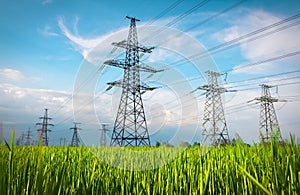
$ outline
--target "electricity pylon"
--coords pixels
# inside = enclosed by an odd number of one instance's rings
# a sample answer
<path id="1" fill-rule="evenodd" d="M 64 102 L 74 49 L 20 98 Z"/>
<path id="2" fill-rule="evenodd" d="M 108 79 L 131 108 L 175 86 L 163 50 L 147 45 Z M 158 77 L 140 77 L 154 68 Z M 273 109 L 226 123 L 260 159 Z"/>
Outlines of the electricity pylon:
<path id="1" fill-rule="evenodd" d="M 69 129 L 74 130 L 73 133 L 71 144 L 71 146 L 79 146 L 79 142 L 80 142 L 78 134 L 78 130 L 81 130 L 81 128 L 78 128 L 77 125 L 81 124 L 79 123 L 75 123 L 74 121 L 74 127 L 73 127 Z"/>
<path id="2" fill-rule="evenodd" d="M 150 53 L 152 52 L 153 47 L 148 48 L 143 46 L 139 46 L 136 27 L 136 21 L 141 21 L 135 18 L 126 16 L 131 21 L 127 41 L 123 41 L 115 43 L 112 43 L 112 45 L 126 49 L 126 55 L 125 59 L 115 59 L 104 62 L 105 64 L 124 69 L 123 79 L 118 81 L 107 83 L 109 86 L 107 90 L 111 89 L 112 86 L 118 86 L 122 88 L 122 93 L 115 121 L 110 145 L 125 146 L 149 146 L 150 142 L 144 109 L 141 95 L 147 90 L 154 90 L 156 87 L 150 87 L 140 81 L 140 71 L 155 73 L 159 71 L 139 62 L 139 52 Z"/>
<path id="3" fill-rule="evenodd" d="M 262 90 L 261 95 L 261 97 L 258 97 L 254 99 L 260 102 L 260 108 L 259 129 L 259 133 L 261 142 L 269 143 L 270 141 L 270 136 L 277 136 L 281 141 L 281 135 L 279 126 L 276 114 L 274 107 L 273 102 L 278 102 L 279 100 L 275 98 L 271 97 L 271 95 L 269 89 L 273 87 L 265 84 L 261 84 L 263 85 L 260 85 Z"/>
<path id="4" fill-rule="evenodd" d="M 25 140 L 24 145 L 28 146 L 33 144 L 32 141 L 32 137 L 33 135 L 31 133 L 30 128 L 27 129 L 29 130 L 25 132 L 24 137 Z"/>
<path id="5" fill-rule="evenodd" d="M 106 128 L 107 124 L 102 124 L 102 129 L 100 129 L 101 133 L 100 140 L 100 145 L 102 146 L 106 146 L 107 144 L 106 136 L 106 132 L 110 131 Z"/>
<path id="6" fill-rule="evenodd" d="M 224 110 L 223 108 L 221 94 L 227 92 L 233 92 L 236 90 L 227 90 L 224 88 L 219 86 L 218 79 L 221 75 L 220 73 L 211 71 L 207 71 L 208 77 L 208 84 L 199 87 L 196 89 L 205 90 L 205 94 L 206 96 L 204 112 L 202 126 L 202 144 L 208 144 L 216 146 L 219 145 L 229 144 L 230 142 L 227 125 L 225 118 Z"/>
<path id="7" fill-rule="evenodd" d="M 49 109 L 45 108 L 45 113 L 43 117 L 39 117 L 40 121 L 41 120 L 43 121 L 40 123 L 36 123 L 36 125 L 40 125 L 40 128 L 37 130 L 39 134 L 38 137 L 38 141 L 39 139 L 38 144 L 41 145 L 48 146 L 49 142 L 48 137 L 48 132 L 52 132 L 50 131 L 52 130 L 48 129 L 48 126 L 54 126 L 54 125 L 49 123 L 50 120 L 52 120 L 52 118 L 49 118 L 48 115 L 48 110 Z"/>

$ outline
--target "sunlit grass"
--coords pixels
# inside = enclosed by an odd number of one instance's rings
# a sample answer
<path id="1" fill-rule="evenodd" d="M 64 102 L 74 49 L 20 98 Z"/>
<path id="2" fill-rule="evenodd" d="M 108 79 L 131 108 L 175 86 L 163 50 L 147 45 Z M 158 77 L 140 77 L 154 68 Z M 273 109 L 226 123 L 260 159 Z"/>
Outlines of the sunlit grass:
<path id="1" fill-rule="evenodd" d="M 130 171 L 117 168 L 103 162 L 92 153 L 88 147 L 48 147 L 28 146 L 20 147 L 11 145 L 1 146 L 0 155 L 0 186 L 1 194 L 125 194 L 296 194 L 300 194 L 300 148 L 295 143 L 282 145 L 273 142 L 269 145 L 257 146 L 236 145 L 212 148 L 203 154 L 199 147 L 191 147 L 185 150 L 173 161 L 159 168 L 146 171 Z M 104 150 L 112 150 L 108 147 L 100 147 Z"/>

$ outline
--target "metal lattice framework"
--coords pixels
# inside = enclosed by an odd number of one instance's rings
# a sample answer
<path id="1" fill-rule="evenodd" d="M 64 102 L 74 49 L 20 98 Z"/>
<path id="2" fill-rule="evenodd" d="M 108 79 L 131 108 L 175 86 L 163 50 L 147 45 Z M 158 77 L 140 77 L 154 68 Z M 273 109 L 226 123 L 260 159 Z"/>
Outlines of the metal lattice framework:
<path id="1" fill-rule="evenodd" d="M 278 102 L 278 99 L 271 97 L 270 90 L 268 90 L 274 86 L 264 85 L 260 85 L 262 89 L 261 95 L 262 96 L 254 99 L 260 102 L 260 108 L 259 129 L 259 133 L 261 142 L 264 142 L 269 143 L 270 141 L 270 136 L 273 134 L 275 137 L 275 131 L 281 140 L 281 135 L 279 126 L 277 118 L 274 107 L 273 102 Z"/>
<path id="2" fill-rule="evenodd" d="M 40 121 L 41 120 L 43 121 L 40 123 L 36 123 L 36 125 L 40 125 L 40 128 L 37 130 L 39 134 L 38 137 L 38 144 L 41 145 L 48 146 L 49 142 L 48 136 L 48 132 L 52 132 L 50 131 L 52 130 L 48 129 L 48 126 L 54 126 L 54 125 L 49 123 L 50 120 L 52 120 L 52 118 L 49 118 L 48 115 L 48 110 L 49 109 L 45 108 L 45 113 L 43 117 L 39 117 Z"/>
<path id="3" fill-rule="evenodd" d="M 139 46 L 136 27 L 136 21 L 141 21 L 135 18 L 126 16 L 127 19 L 130 19 L 130 27 L 127 41 L 123 41 L 115 43 L 112 43 L 112 45 L 126 49 L 126 58 L 122 60 L 119 59 L 109 60 L 104 63 L 105 64 L 117 67 L 124 69 L 123 79 L 121 80 L 108 83 L 110 85 L 109 89 L 113 86 L 118 86 L 122 88 L 122 92 L 120 101 L 114 126 L 110 145 L 121 146 L 149 146 L 150 142 L 144 109 L 141 95 L 147 90 L 152 90 L 156 87 L 150 87 L 140 81 L 140 71 L 155 73 L 159 71 L 139 62 L 139 52 L 150 53 L 152 52 L 153 47 L 147 48 L 148 47 Z"/>
<path id="4" fill-rule="evenodd" d="M 236 90 L 227 90 L 219 86 L 218 82 L 218 78 L 222 74 L 215 72 L 211 71 L 207 71 L 208 77 L 208 84 L 199 87 L 198 89 L 205 90 L 206 99 L 205 104 L 204 113 L 202 125 L 202 143 L 209 144 L 214 146 L 219 145 L 229 144 L 230 142 L 227 125 L 225 118 L 224 110 L 223 108 L 221 94 L 227 92 L 232 92 Z"/>
<path id="5" fill-rule="evenodd" d="M 100 145 L 102 146 L 106 146 L 107 145 L 106 132 L 110 131 L 106 128 L 107 126 L 107 124 L 102 124 L 102 128 L 100 129 L 101 133 L 100 140 Z"/>
<path id="6" fill-rule="evenodd" d="M 33 144 L 32 140 L 32 136 L 33 136 L 31 133 L 30 128 L 28 128 L 28 132 L 27 130 L 24 135 L 25 137 L 24 136 L 25 140 L 25 141 L 24 145 L 28 146 Z"/>
<path id="7" fill-rule="evenodd" d="M 78 130 L 81 130 L 81 128 L 78 128 L 77 125 L 81 124 L 79 123 L 75 123 L 74 121 L 74 127 L 73 127 L 69 129 L 74 130 L 73 133 L 72 139 L 71 142 L 71 146 L 79 146 L 79 142 L 80 142 L 78 134 Z"/>

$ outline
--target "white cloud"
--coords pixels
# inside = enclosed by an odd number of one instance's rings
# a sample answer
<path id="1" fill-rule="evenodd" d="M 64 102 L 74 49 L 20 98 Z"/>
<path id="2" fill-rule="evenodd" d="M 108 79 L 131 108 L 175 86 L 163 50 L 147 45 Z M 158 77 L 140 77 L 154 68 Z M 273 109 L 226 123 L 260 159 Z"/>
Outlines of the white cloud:
<path id="1" fill-rule="evenodd" d="M 2 68 L 4 69 L 0 69 L 0 74 L 1 78 L 9 79 L 15 81 L 20 81 L 25 80 L 26 76 L 21 72 L 18 70 L 7 68 Z"/>
<path id="2" fill-rule="evenodd" d="M 4 83 L 0 83 L 0 90 L 1 102 L 0 113 L 2 113 L 0 117 L 5 120 L 9 121 L 13 121 L 16 123 L 26 123 L 31 121 L 32 117 L 36 117 L 37 113 L 40 113 L 46 106 L 50 109 L 52 113 L 61 106 L 63 102 L 72 96 L 70 92 L 54 90 L 42 89 L 25 88 L 17 86 L 12 84 Z M 62 116 L 65 116 L 65 113 L 72 111 L 72 104 L 71 106 L 72 101 L 69 101 L 68 104 L 63 105 L 64 107 Z"/>
<path id="3" fill-rule="evenodd" d="M 87 58 L 90 51 L 96 47 L 96 46 L 107 38 L 107 36 L 102 36 L 95 38 L 90 39 L 86 39 L 78 35 L 74 35 L 74 34 L 70 32 L 70 31 L 65 25 L 63 17 L 59 17 L 58 20 L 58 24 L 61 30 L 66 37 L 72 42 L 76 49 L 80 51 L 85 59 L 86 58 Z M 77 18 L 74 25 L 75 33 L 77 34 L 78 32 L 76 25 L 77 25 L 78 19 L 79 18 Z"/>
<path id="4" fill-rule="evenodd" d="M 57 33 L 53 32 L 51 27 L 49 25 L 45 25 L 43 29 L 40 29 L 39 27 L 38 32 L 45 36 L 59 36 Z"/>
<path id="5" fill-rule="evenodd" d="M 298 51 L 300 48 L 300 40 L 298 36 L 300 30 L 300 26 L 295 26 L 285 30 L 271 34 L 262 38 L 252 41 L 247 42 L 247 39 L 241 40 L 240 44 L 240 48 L 241 52 L 244 57 L 249 63 L 258 61 L 264 59 L 270 58 L 288 53 Z M 222 42 L 227 42 L 234 39 L 242 36 L 254 31 L 270 25 L 277 22 L 281 21 L 285 17 L 272 14 L 263 10 L 250 10 L 245 9 L 245 15 L 235 19 L 231 23 L 233 25 L 213 35 L 213 37 Z M 235 73 L 240 73 L 257 74 L 266 73 L 272 70 L 280 68 L 280 63 L 272 62 L 273 63 L 264 64 L 261 66 L 257 66 L 254 68 L 249 68 L 236 70 Z M 266 31 L 258 34 L 254 36 L 249 37 L 249 39 L 271 31 L 280 27 L 276 27 Z M 299 61 L 300 57 L 298 56 L 294 56 L 297 57 L 294 61 Z"/>
<path id="6" fill-rule="evenodd" d="M 20 71 L 15 69 L 7 68 L 4 68 L 0 69 L 0 81 L 5 82 L 16 82 L 33 81 L 39 81 L 40 79 L 41 78 L 35 77 L 30 77 L 26 75 L 25 75 Z"/>

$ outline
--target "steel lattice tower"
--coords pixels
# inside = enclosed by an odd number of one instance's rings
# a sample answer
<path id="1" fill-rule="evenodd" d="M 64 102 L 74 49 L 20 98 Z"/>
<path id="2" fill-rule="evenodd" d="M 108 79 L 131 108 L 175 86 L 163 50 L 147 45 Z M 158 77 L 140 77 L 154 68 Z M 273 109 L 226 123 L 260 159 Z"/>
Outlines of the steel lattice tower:
<path id="1" fill-rule="evenodd" d="M 79 142 L 80 142 L 78 134 L 78 130 L 81 130 L 81 128 L 78 128 L 77 125 L 81 123 L 75 123 L 74 121 L 74 127 L 73 127 L 69 129 L 74 130 L 73 133 L 72 139 L 71 142 L 71 146 L 79 146 Z"/>
<path id="2" fill-rule="evenodd" d="M 33 144 L 32 141 L 32 135 L 29 127 L 27 132 L 26 130 L 26 133 L 24 134 L 25 138 L 25 142 L 24 145 L 28 146 Z"/>
<path id="3" fill-rule="evenodd" d="M 272 134 L 275 135 L 274 132 L 278 133 L 279 138 L 281 139 L 281 135 L 279 126 L 277 118 L 274 107 L 273 102 L 278 102 L 278 99 L 271 97 L 271 95 L 269 89 L 273 87 L 268 85 L 263 84 L 261 87 L 262 88 L 261 97 L 256 98 L 254 99 L 260 102 L 260 110 L 259 129 L 259 133 L 261 141 L 262 142 L 270 143 L 270 137 Z"/>
<path id="4" fill-rule="evenodd" d="M 106 132 L 110 131 L 106 128 L 107 124 L 102 124 L 102 129 L 100 129 L 101 133 L 100 140 L 100 145 L 102 146 L 106 146 L 107 145 Z"/>
<path id="5" fill-rule="evenodd" d="M 140 81 L 140 71 L 142 71 L 154 73 L 158 71 L 139 62 L 139 52 L 151 53 L 154 47 L 147 48 L 140 45 L 139 47 L 136 26 L 136 21 L 141 21 L 135 18 L 126 16 L 127 19 L 130 19 L 130 27 L 127 41 L 123 41 L 115 43 L 112 43 L 112 45 L 126 49 L 126 56 L 125 60 L 115 59 L 106 61 L 105 64 L 118 67 L 124 69 L 123 79 L 121 80 L 108 83 L 110 85 L 109 89 L 113 86 L 118 86 L 122 88 L 122 93 L 115 121 L 110 145 L 125 146 L 149 146 L 150 142 L 144 109 L 142 98 L 141 96 L 144 91 L 156 89 L 154 87 L 150 87 Z"/>
<path id="6" fill-rule="evenodd" d="M 40 145 L 48 146 L 49 142 L 48 137 L 48 132 L 52 132 L 50 131 L 52 130 L 48 129 L 48 126 L 54 126 L 54 125 L 49 123 L 50 120 L 52 120 L 52 118 L 49 118 L 48 115 L 48 110 L 46 107 L 45 112 L 45 113 L 43 117 L 39 117 L 40 121 L 41 120 L 43 121 L 40 123 L 36 123 L 36 125 L 40 125 L 41 126 L 37 131 L 39 132 L 38 139 L 39 140 L 38 143 Z"/>
<path id="7" fill-rule="evenodd" d="M 224 88 L 220 87 L 218 83 L 218 78 L 222 74 L 215 72 L 211 71 L 207 71 L 208 77 L 208 84 L 199 87 L 198 89 L 205 90 L 206 99 L 205 104 L 204 113 L 202 125 L 202 143 L 207 143 L 215 146 L 220 144 L 222 145 L 230 143 L 229 135 L 223 107 L 222 102 L 221 94 L 227 92 L 232 92 L 236 90 L 229 91 Z"/>

